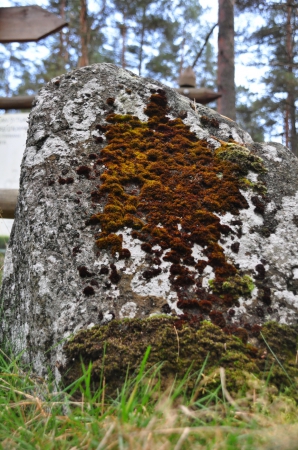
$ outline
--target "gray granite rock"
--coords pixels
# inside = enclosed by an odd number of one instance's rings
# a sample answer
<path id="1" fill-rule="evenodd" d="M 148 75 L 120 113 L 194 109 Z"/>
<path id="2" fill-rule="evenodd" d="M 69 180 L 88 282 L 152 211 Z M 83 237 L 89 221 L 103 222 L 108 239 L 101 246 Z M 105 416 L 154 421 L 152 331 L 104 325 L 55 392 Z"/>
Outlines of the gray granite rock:
<path id="1" fill-rule="evenodd" d="M 212 282 L 215 275 L 202 246 L 196 243 L 191 244 L 193 260 L 208 261 L 206 266 L 200 274 L 195 266 L 183 263 L 194 282 L 184 288 L 186 298 L 209 301 L 211 295 L 217 295 L 218 301 L 215 310 L 221 313 L 227 327 L 248 327 L 272 320 L 287 324 L 297 324 L 298 305 L 298 160 L 286 147 L 275 143 L 253 143 L 251 137 L 234 122 L 203 106 L 194 104 L 171 89 L 154 80 L 141 78 L 111 64 L 97 64 L 68 73 L 51 81 L 39 92 L 30 116 L 27 143 L 21 169 L 20 190 L 15 220 L 7 253 L 1 294 L 4 314 L 0 336 L 12 342 L 17 352 L 25 349 L 25 358 L 39 374 L 45 375 L 49 369 L 64 361 L 63 342 L 81 329 L 107 323 L 115 318 L 138 317 L 144 318 L 157 313 L 196 314 L 210 321 L 207 311 L 195 310 L 187 311 L 179 307 L 179 291 L 174 286 L 170 274 L 172 262 L 162 260 L 169 250 L 155 245 L 160 263 L 154 266 L 158 271 L 156 276 L 147 279 L 142 275 L 148 266 L 148 254 L 142 248 L 142 242 L 131 235 L 129 226 L 117 231 L 132 256 L 128 259 L 119 259 L 119 253 L 98 249 L 95 237 L 100 231 L 100 224 L 87 223 L 92 215 L 103 211 L 104 202 L 93 202 L 91 193 L 101 184 L 100 175 L 109 169 L 103 164 L 95 166 L 94 153 L 97 159 L 107 144 L 107 137 L 95 125 L 105 125 L 107 114 L 134 115 L 144 123 L 149 120 L 144 111 L 152 95 L 161 89 L 168 101 L 168 119 L 180 117 L 199 139 L 205 141 L 213 152 L 224 143 L 230 143 L 232 151 L 261 158 L 266 171 L 249 171 L 246 177 L 248 187 L 241 191 L 248 205 L 237 214 L 213 212 L 230 231 L 227 235 L 222 232 L 219 242 L 227 261 L 237 268 L 240 278 L 247 277 L 249 289 L 231 305 L 220 304 L 223 292 L 217 293 Z M 113 270 L 119 278 L 114 283 L 110 276 Z M 256 193 L 253 188 L 258 182 L 263 189 Z M 236 281 L 228 279 L 226 283 L 226 292 L 232 289 L 228 284 Z M 86 174 L 78 169 L 86 166 L 91 170 Z"/>

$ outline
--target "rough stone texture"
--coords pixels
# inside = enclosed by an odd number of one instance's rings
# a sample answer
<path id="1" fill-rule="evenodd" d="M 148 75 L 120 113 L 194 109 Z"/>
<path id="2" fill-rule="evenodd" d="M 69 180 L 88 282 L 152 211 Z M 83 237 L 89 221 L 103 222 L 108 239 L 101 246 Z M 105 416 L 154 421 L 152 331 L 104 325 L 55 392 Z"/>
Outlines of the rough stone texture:
<path id="1" fill-rule="evenodd" d="M 25 349 L 25 357 L 39 374 L 45 375 L 48 369 L 66 363 L 62 343 L 80 330 L 107 324 L 113 319 L 144 318 L 157 313 L 179 314 L 187 322 L 210 320 L 229 334 L 242 335 L 246 332 L 251 340 L 251 330 L 269 320 L 291 325 L 297 322 L 298 296 L 298 160 L 287 148 L 275 143 L 257 144 L 232 121 L 201 105 L 194 105 L 171 89 L 153 80 L 145 79 L 110 64 L 100 64 L 77 70 L 53 80 L 40 91 L 30 117 L 27 144 L 22 164 L 20 190 L 15 222 L 6 256 L 2 294 L 4 317 L 1 333 L 3 339 L 9 339 L 18 351 Z M 187 241 L 187 227 L 181 217 L 176 218 L 174 235 L 188 245 L 186 254 L 180 253 L 178 263 L 164 259 L 171 249 L 165 241 L 157 241 L 149 229 L 151 247 L 149 252 L 131 228 L 144 229 L 148 215 L 136 202 L 135 214 L 130 210 L 131 226 L 115 226 L 110 235 L 121 236 L 123 253 L 118 248 L 98 242 L 110 236 L 102 217 L 105 205 L 116 206 L 108 198 L 119 195 L 108 190 L 108 196 L 99 195 L 100 188 L 113 170 L 112 159 L 102 160 L 101 155 L 110 142 L 116 145 L 115 131 L 118 123 L 126 120 L 140 128 L 149 120 L 145 110 L 152 101 L 168 101 L 166 117 L 171 120 L 179 118 L 176 125 L 188 133 L 186 125 L 190 126 L 189 142 L 197 140 L 218 164 L 225 164 L 237 192 L 238 204 L 225 207 L 211 203 L 198 206 L 210 211 L 213 222 L 207 230 L 212 239 L 201 245 L 204 239 Z M 125 193 L 139 198 L 146 183 L 138 181 L 125 185 Z M 208 188 L 198 170 L 198 178 L 189 176 L 189 183 L 198 183 L 197 202 Z M 124 133 L 119 135 L 118 152 L 124 151 L 119 141 L 132 138 Z M 221 266 L 231 270 L 232 276 L 220 275 Z M 220 187 L 226 175 L 219 171 L 216 176 Z M 151 138 L 152 148 L 159 148 L 154 139 L 154 126 Z M 157 228 L 165 230 L 163 223 L 155 223 L 155 234 Z M 110 114 L 118 114 L 111 123 Z M 209 158 L 206 171 L 212 166 Z M 178 282 L 184 273 L 184 282 Z M 216 247 L 218 259 L 213 255 Z"/>

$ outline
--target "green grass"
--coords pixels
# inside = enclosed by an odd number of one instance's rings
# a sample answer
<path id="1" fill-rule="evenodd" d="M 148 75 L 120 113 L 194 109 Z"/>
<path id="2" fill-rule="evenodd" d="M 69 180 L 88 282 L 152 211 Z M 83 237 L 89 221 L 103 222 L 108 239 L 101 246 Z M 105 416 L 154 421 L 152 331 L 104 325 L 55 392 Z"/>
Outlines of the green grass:
<path id="1" fill-rule="evenodd" d="M 161 388 L 161 362 L 147 370 L 146 364 L 150 351 L 149 346 L 138 371 L 133 377 L 127 377 L 122 387 L 110 397 L 106 394 L 108 390 L 102 371 L 98 390 L 93 393 L 91 383 L 91 365 L 83 368 L 83 376 L 69 387 L 57 387 L 54 383 L 37 377 L 20 363 L 20 359 L 7 354 L 0 347 L 0 449 L 43 450 L 59 449 L 64 450 L 210 450 L 296 450 L 298 446 L 298 406 L 286 393 L 280 394 L 270 383 L 270 375 L 262 380 L 251 375 L 245 391 L 238 394 L 228 392 L 226 374 L 223 367 L 206 376 L 205 371 L 207 359 L 198 372 L 194 373 L 189 368 L 183 380 L 170 382 L 167 388 Z M 293 379 L 290 384 L 297 386 L 297 380 Z M 276 356 L 276 363 L 283 367 Z M 0 259 L 0 277 L 2 264 Z M 268 348 L 274 357 L 274 352 Z"/>
<path id="2" fill-rule="evenodd" d="M 295 402 L 286 397 L 270 391 L 265 382 L 252 378 L 251 384 L 245 395 L 232 397 L 226 389 L 225 374 L 223 369 L 210 376 L 218 380 L 217 386 L 210 391 L 206 387 L 206 378 L 204 374 L 204 365 L 198 373 L 187 372 L 183 381 L 173 382 L 165 390 L 161 390 L 160 375 L 161 363 L 147 371 L 146 364 L 150 349 L 148 348 L 138 372 L 133 378 L 127 378 L 121 390 L 114 393 L 113 398 L 107 398 L 105 381 L 102 377 L 99 389 L 94 393 L 90 386 L 91 366 L 84 368 L 84 375 L 72 385 L 67 388 L 57 390 L 53 383 L 36 377 L 20 367 L 18 359 L 11 359 L 0 350 L 0 449 L 69 449 L 170 450 L 208 449 L 230 450 L 243 449 L 247 450 L 262 449 L 297 449 L 298 430 L 297 419 L 298 410 Z M 195 382 L 191 391 L 187 387 L 190 376 Z"/>
<path id="3" fill-rule="evenodd" d="M 4 248 L 5 250 L 8 243 L 9 239 L 9 236 L 6 236 L 0 235 L 0 249 L 4 250 Z"/>

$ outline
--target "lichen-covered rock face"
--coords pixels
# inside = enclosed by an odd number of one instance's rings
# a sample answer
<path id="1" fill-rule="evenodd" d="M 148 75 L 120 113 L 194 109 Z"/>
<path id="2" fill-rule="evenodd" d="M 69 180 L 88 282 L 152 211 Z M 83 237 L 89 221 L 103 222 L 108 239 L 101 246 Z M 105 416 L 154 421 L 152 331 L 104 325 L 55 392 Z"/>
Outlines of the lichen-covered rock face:
<path id="1" fill-rule="evenodd" d="M 298 160 L 288 149 L 278 144 L 257 144 L 232 121 L 203 106 L 195 105 L 171 89 L 151 80 L 142 78 L 110 64 L 100 64 L 80 69 L 52 80 L 38 95 L 30 117 L 27 145 L 23 161 L 16 218 L 6 258 L 2 293 L 4 316 L 1 334 L 15 345 L 40 374 L 65 364 L 64 342 L 83 329 L 90 330 L 95 325 L 105 325 L 114 319 L 145 318 L 160 313 L 177 316 L 184 324 L 198 328 L 204 320 L 210 321 L 224 333 L 240 337 L 243 342 L 254 339 L 263 322 L 270 320 L 289 325 L 296 325 L 298 308 Z"/>

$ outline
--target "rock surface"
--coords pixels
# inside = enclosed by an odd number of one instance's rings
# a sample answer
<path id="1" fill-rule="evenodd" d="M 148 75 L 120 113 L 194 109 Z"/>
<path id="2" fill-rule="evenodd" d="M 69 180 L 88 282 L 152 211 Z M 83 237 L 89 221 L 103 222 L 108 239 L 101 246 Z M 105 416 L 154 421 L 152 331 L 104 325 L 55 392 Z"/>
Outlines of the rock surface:
<path id="1" fill-rule="evenodd" d="M 184 323 L 199 327 L 202 320 L 208 320 L 228 334 L 251 340 L 264 322 L 270 320 L 289 325 L 297 324 L 298 297 L 298 160 L 287 148 L 275 143 L 258 144 L 232 121 L 201 105 L 195 105 L 169 88 L 155 81 L 138 77 L 132 73 L 110 64 L 99 64 L 77 70 L 53 80 L 40 91 L 30 116 L 27 144 L 22 164 L 20 190 L 15 222 L 6 256 L 2 293 L 4 316 L 0 335 L 14 344 L 16 351 L 25 350 L 25 357 L 39 374 L 45 375 L 49 367 L 57 372 L 66 362 L 63 344 L 72 336 L 95 325 L 106 325 L 114 319 L 136 318 L 145 319 L 154 314 L 174 314 Z"/>

